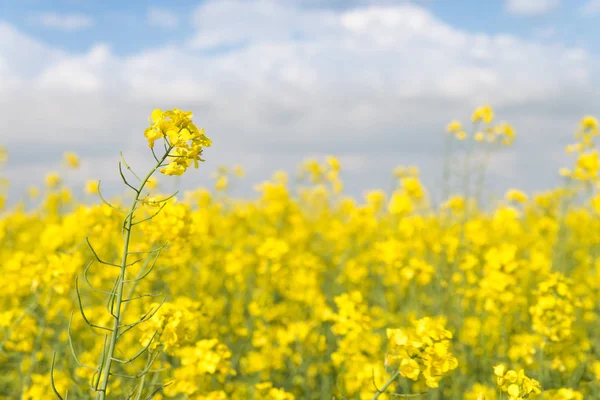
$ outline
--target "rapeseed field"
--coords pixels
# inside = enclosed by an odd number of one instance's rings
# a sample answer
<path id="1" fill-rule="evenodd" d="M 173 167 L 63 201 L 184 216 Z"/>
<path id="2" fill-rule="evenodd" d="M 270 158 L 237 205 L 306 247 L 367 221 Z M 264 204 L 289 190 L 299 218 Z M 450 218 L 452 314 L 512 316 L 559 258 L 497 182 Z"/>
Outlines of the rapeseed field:
<path id="1" fill-rule="evenodd" d="M 31 189 L 27 201 L 9 207 L 5 200 L 10 186 L 2 185 L 0 228 L 0 399 L 177 399 L 218 400 L 369 399 L 562 400 L 600 399 L 600 219 L 598 121 L 589 115 L 576 124 L 574 144 L 567 147 L 574 163 L 550 174 L 561 174 L 563 184 L 550 191 L 532 194 L 513 188 L 497 201 L 486 201 L 486 169 L 497 150 L 519 142 L 512 125 L 498 121 L 489 105 L 475 109 L 470 122 L 451 121 L 440 138 L 446 145 L 442 188 L 425 188 L 414 165 L 394 169 L 394 190 L 372 190 L 359 199 L 344 195 L 340 161 L 334 157 L 304 162 L 297 175 L 275 172 L 272 179 L 256 185 L 256 199 L 236 199 L 228 194 L 228 186 L 245 174 L 240 166 L 218 169 L 213 190 L 200 189 L 183 193 L 163 193 L 156 177 L 163 174 L 162 181 L 184 174 L 211 174 L 201 162 L 210 156 L 212 134 L 194 125 L 191 112 L 154 110 L 138 142 L 155 165 L 148 171 L 140 171 L 123 156 L 114 173 L 122 178 L 125 195 L 112 199 L 103 195 L 101 182 L 90 180 L 85 189 L 96 201 L 79 202 L 58 173 L 47 173 L 45 189 Z M 66 152 L 64 164 L 78 168 L 78 155 Z M 441 192 L 442 201 L 433 202 L 432 192 Z M 10 154 L 0 153 L 0 161 L 10 162 Z"/>

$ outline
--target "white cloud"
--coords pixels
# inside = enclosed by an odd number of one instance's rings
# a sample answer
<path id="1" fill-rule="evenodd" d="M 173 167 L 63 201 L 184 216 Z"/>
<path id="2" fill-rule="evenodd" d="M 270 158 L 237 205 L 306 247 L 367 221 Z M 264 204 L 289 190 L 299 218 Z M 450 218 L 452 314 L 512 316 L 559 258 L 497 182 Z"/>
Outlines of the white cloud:
<path id="1" fill-rule="evenodd" d="M 134 165 L 143 164 L 146 147 L 142 134 L 150 109 L 175 107 L 194 110 L 196 120 L 214 141 L 214 147 L 206 151 L 205 171 L 184 176 L 183 185 L 195 185 L 207 179 L 209 169 L 221 164 L 241 163 L 249 169 L 249 180 L 265 179 L 277 168 L 291 169 L 306 156 L 332 153 L 353 161 L 354 169 L 346 185 L 357 193 L 368 187 L 389 185 L 389 170 L 397 164 L 416 164 L 423 167 L 425 179 L 432 182 L 440 164 L 441 131 L 451 118 L 466 118 L 475 106 L 491 102 L 500 118 L 513 122 L 520 137 L 516 148 L 502 154 L 522 173 L 499 176 L 500 186 L 535 187 L 552 183 L 558 166 L 546 156 L 571 141 L 571 131 L 580 115 L 600 109 L 600 95 L 590 90 L 598 73 L 597 59 L 581 49 L 525 40 L 509 35 L 473 34 L 448 25 L 424 9 L 416 6 L 361 7 L 348 11 L 308 10 L 268 0 L 204 2 L 194 14 L 194 31 L 186 47 L 170 45 L 124 56 L 116 55 L 107 46 L 98 45 L 83 54 L 72 54 L 35 42 L 6 24 L 0 24 L 0 119 L 13 133 L 3 137 L 17 164 L 10 168 L 23 186 L 40 179 L 38 167 L 59 159 L 65 149 L 77 150 L 83 156 L 112 162 L 89 167 L 94 177 L 113 178 L 112 164 L 119 149 L 132 156 Z"/>
<path id="2" fill-rule="evenodd" d="M 289 43 L 300 33 L 314 39 L 318 36 L 322 36 L 329 29 L 334 30 L 339 29 L 339 15 L 332 11 L 322 10 L 298 9 L 292 5 L 270 0 L 258 0 L 251 2 L 236 0 L 223 0 L 219 1 L 209 1 L 195 12 L 193 17 L 197 28 L 197 33 L 190 42 L 192 47 L 201 49 L 241 44 L 250 42 Z"/>
<path id="3" fill-rule="evenodd" d="M 110 49 L 105 45 L 97 45 L 91 49 L 88 53 L 82 56 L 75 56 L 62 59 L 53 64 L 49 64 L 41 74 L 34 80 L 34 86 L 39 90 L 48 90 L 81 92 L 98 92 L 108 79 L 103 80 L 103 75 L 107 73 L 110 69 L 107 65 L 111 60 Z"/>
<path id="4" fill-rule="evenodd" d="M 561 0 L 506 0 L 506 7 L 509 12 L 516 15 L 531 16 L 539 15 L 544 14 L 550 11 L 559 6 Z"/>
<path id="5" fill-rule="evenodd" d="M 148 9 L 147 18 L 149 25 L 160 27 L 160 28 L 171 29 L 175 28 L 179 23 L 179 18 L 176 14 L 169 10 L 165 8 L 152 7 Z"/>
<path id="6" fill-rule="evenodd" d="M 542 40 L 550 40 L 556 38 L 558 34 L 558 30 L 553 26 L 541 26 L 543 27 L 538 27 L 533 29 L 533 34 L 535 38 Z"/>
<path id="7" fill-rule="evenodd" d="M 592 16 L 597 14 L 600 13 L 600 0 L 589 0 L 582 6 L 581 10 L 581 14 L 585 16 Z"/>
<path id="8" fill-rule="evenodd" d="M 93 26 L 93 19 L 89 16 L 81 13 L 61 14 L 53 12 L 48 12 L 37 15 L 31 18 L 33 22 L 47 28 L 71 32 L 81 30 Z"/>

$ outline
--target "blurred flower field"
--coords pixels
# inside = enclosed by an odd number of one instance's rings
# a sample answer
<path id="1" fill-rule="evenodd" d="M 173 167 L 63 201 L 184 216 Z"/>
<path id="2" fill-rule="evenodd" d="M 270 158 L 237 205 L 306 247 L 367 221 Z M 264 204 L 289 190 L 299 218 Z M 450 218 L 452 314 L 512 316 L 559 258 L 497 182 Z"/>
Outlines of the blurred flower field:
<path id="1" fill-rule="evenodd" d="M 275 172 L 271 180 L 256 185 L 257 198 L 245 200 L 228 196 L 228 186 L 245 175 L 241 167 L 218 169 L 213 190 L 199 189 L 176 196 L 162 192 L 160 183 L 182 174 L 209 174 L 202 157 L 210 157 L 211 140 L 191 120 L 191 112 L 154 110 L 144 137 L 157 166 L 142 175 L 124 157 L 114 173 L 122 176 L 127 193 L 116 199 L 101 198 L 101 184 L 90 180 L 84 189 L 98 199 L 94 204 L 79 202 L 57 173 L 48 173 L 44 189 L 31 188 L 27 206 L 4 202 L 10 187 L 5 181 L 0 190 L 0 284 L 0 399 L 273 399 L 463 399 L 468 400 L 533 399 L 600 399 L 600 222 L 599 161 L 596 144 L 599 123 L 591 116 L 580 120 L 570 152 L 574 165 L 559 170 L 563 184 L 555 189 L 530 195 L 514 188 L 491 204 L 485 187 L 486 169 L 495 152 L 515 143 L 515 131 L 508 123 L 496 122 L 493 110 L 487 106 L 476 109 L 468 125 L 453 120 L 445 129 L 446 157 L 439 203 L 421 183 L 417 167 L 398 167 L 393 173 L 395 189 L 369 191 L 362 199 L 344 196 L 340 162 L 335 157 L 305 162 L 297 175 Z M 78 168 L 78 155 L 65 153 L 65 165 Z M 0 161 L 10 162 L 10 154 L 1 153 Z M 140 147 L 147 146 L 140 132 Z"/>

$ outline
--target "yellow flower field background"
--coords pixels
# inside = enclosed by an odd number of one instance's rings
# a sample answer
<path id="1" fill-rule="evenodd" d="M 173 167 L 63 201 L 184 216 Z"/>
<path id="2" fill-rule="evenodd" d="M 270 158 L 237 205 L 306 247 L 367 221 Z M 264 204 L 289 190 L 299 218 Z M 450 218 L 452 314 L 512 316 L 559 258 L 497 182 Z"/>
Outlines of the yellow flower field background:
<path id="1" fill-rule="evenodd" d="M 435 204 L 413 165 L 394 169 L 394 190 L 374 190 L 357 199 L 344 195 L 340 161 L 334 157 L 306 161 L 294 175 L 276 171 L 271 180 L 257 184 L 255 199 L 237 199 L 228 195 L 228 186 L 245 175 L 240 166 L 218 168 L 213 190 L 201 189 L 178 194 L 161 192 L 161 184 L 180 174 L 211 174 L 201 162 L 210 156 L 212 134 L 195 125 L 192 114 L 177 109 L 151 112 L 148 129 L 139 133 L 140 145 L 155 164 L 149 171 L 137 171 L 124 154 L 114 172 L 122 177 L 125 192 L 118 198 L 105 198 L 101 183 L 90 179 L 85 188 L 98 201 L 79 203 L 59 173 L 48 173 L 44 190 L 32 188 L 26 203 L 7 206 L 8 178 L 2 175 L 0 231 L 0 399 L 275 399 L 463 399 L 467 400 L 532 399 L 600 399 L 600 217 L 598 123 L 591 115 L 574 124 L 573 165 L 549 173 L 562 175 L 561 187 L 532 195 L 514 188 L 489 205 L 485 171 L 497 150 L 519 143 L 512 125 L 498 121 L 489 105 L 476 109 L 470 122 L 450 121 L 442 138 L 446 146 L 441 203 Z M 66 152 L 64 164 L 78 168 L 78 155 Z M 1 151 L 0 162 L 10 162 L 10 154 Z"/>

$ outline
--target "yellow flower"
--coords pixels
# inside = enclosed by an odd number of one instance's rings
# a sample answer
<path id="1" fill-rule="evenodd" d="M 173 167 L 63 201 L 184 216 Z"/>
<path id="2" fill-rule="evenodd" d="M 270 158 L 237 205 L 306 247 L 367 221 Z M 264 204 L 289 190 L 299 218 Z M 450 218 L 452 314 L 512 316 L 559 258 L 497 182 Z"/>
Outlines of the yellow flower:
<path id="1" fill-rule="evenodd" d="M 581 153 L 576 162 L 576 166 L 571 175 L 574 179 L 584 181 L 595 181 L 598 177 L 598 172 L 600 168 L 600 161 L 597 150 Z"/>
<path id="2" fill-rule="evenodd" d="M 598 123 L 597 119 L 592 116 L 585 116 L 581 121 L 580 123 L 582 128 L 588 130 L 593 130 L 591 131 L 597 130 L 598 126 Z"/>
<path id="3" fill-rule="evenodd" d="M 517 400 L 525 398 L 531 394 L 536 394 L 541 392 L 541 388 L 539 382 L 526 376 L 523 370 L 516 371 L 514 370 L 506 370 L 502 364 L 498 366 L 494 367 L 494 373 L 497 377 L 497 386 L 504 392 L 509 394 L 509 400 Z"/>
<path id="4" fill-rule="evenodd" d="M 559 174 L 564 177 L 570 177 L 572 173 L 570 172 L 572 171 L 567 168 L 560 168 L 559 170 Z"/>
<path id="5" fill-rule="evenodd" d="M 78 168 L 80 164 L 80 162 L 79 158 L 75 153 L 71 152 L 65 152 L 64 155 L 64 159 L 68 166 L 72 168 Z"/>
<path id="6" fill-rule="evenodd" d="M 387 358 L 387 365 L 397 365 L 399 360 L 399 372 L 403 376 L 416 381 L 422 375 L 427 386 L 431 388 L 438 387 L 440 380 L 458 366 L 458 361 L 450 351 L 452 334 L 432 318 L 424 318 L 413 322 L 414 327 L 405 329 L 387 329 L 387 334 L 392 352 Z"/>
<path id="7" fill-rule="evenodd" d="M 145 186 L 149 189 L 153 189 L 157 187 L 158 187 L 158 180 L 154 177 L 150 177 L 147 181 Z"/>
<path id="8" fill-rule="evenodd" d="M 49 188 L 55 188 L 59 186 L 61 182 L 61 180 L 60 176 L 56 173 L 53 172 L 46 175 L 45 180 L 46 186 Z"/>
<path id="9" fill-rule="evenodd" d="M 443 205 L 442 203 L 442 208 L 445 209 L 449 209 L 453 211 L 454 212 L 459 212 L 463 211 L 466 205 L 466 202 L 464 198 L 460 196 L 451 196 Z"/>
<path id="10" fill-rule="evenodd" d="M 175 109 L 163 112 L 160 108 L 153 111 L 149 120 L 150 127 L 145 130 L 144 134 L 148 141 L 149 147 L 154 148 L 155 141 L 162 139 L 169 150 L 175 149 L 169 153 L 171 162 L 164 168 L 159 171 L 166 175 L 182 175 L 192 163 L 196 169 L 200 161 L 204 161 L 201 157 L 204 147 L 209 147 L 212 143 L 210 139 L 204 134 L 204 130 L 197 128 L 192 121 L 193 113 Z"/>
<path id="11" fill-rule="evenodd" d="M 238 177 L 244 177 L 245 173 L 244 169 L 239 165 L 234 165 L 233 170 L 234 175 L 235 175 Z"/>
<path id="12" fill-rule="evenodd" d="M 218 191 L 222 191 L 227 189 L 228 187 L 228 177 L 223 175 L 218 178 L 215 185 L 215 189 Z"/>
<path id="13" fill-rule="evenodd" d="M 514 397 L 518 397 L 520 393 L 520 391 L 519 386 L 515 384 L 512 384 L 508 386 L 507 392 L 510 396 Z"/>
<path id="14" fill-rule="evenodd" d="M 94 194 L 98 193 L 99 189 L 99 182 L 96 180 L 87 180 L 85 186 L 85 192 L 88 194 Z"/>
<path id="15" fill-rule="evenodd" d="M 186 171 L 186 167 L 180 164 L 176 163 L 170 163 L 164 168 L 160 170 L 160 172 L 166 175 L 171 176 L 180 176 Z"/>
<path id="16" fill-rule="evenodd" d="M 492 109 L 489 105 L 485 105 L 485 106 L 480 107 L 475 110 L 472 116 L 472 121 L 474 122 L 478 122 L 482 121 L 485 123 L 490 123 L 492 122 L 494 117 L 494 113 Z"/>
<path id="17" fill-rule="evenodd" d="M 6 162 L 8 158 L 8 154 L 5 147 L 4 146 L 0 146 L 0 165 L 1 165 Z"/>
<path id="18" fill-rule="evenodd" d="M 494 128 L 494 132 L 501 138 L 501 143 L 504 145 L 510 145 L 514 142 L 516 134 L 514 128 L 508 123 L 505 122 L 498 125 Z"/>
<path id="19" fill-rule="evenodd" d="M 326 159 L 327 162 L 331 169 L 336 172 L 339 172 L 341 168 L 341 165 L 338 159 L 339 158 L 337 158 L 333 156 L 328 156 Z"/>
<path id="20" fill-rule="evenodd" d="M 494 374 L 498 377 L 503 377 L 506 371 L 506 369 L 505 365 L 501 364 L 493 367 L 494 369 Z"/>
<path id="21" fill-rule="evenodd" d="M 366 193 L 365 198 L 368 205 L 373 208 L 374 211 L 378 211 L 381 210 L 386 200 L 386 195 L 384 191 L 380 190 L 374 190 Z"/>
<path id="22" fill-rule="evenodd" d="M 28 196 L 33 199 L 37 198 L 38 197 L 40 192 L 38 188 L 34 186 L 30 186 L 28 189 Z"/>
<path id="23" fill-rule="evenodd" d="M 596 380 L 600 380 L 600 361 L 596 361 L 598 360 L 591 362 L 591 371 L 593 374 Z"/>
<path id="24" fill-rule="evenodd" d="M 400 364 L 400 371 L 401 375 L 409 379 L 417 381 L 420 371 L 419 364 L 415 360 L 408 358 L 403 358 Z"/>
<path id="25" fill-rule="evenodd" d="M 388 209 L 391 214 L 396 215 L 403 215 L 408 214 L 412 211 L 413 207 L 410 197 L 407 194 L 397 191 L 392 194 L 392 196 L 388 205 Z"/>
<path id="26" fill-rule="evenodd" d="M 496 390 L 493 388 L 479 383 L 475 383 L 472 388 L 469 392 L 465 393 L 464 400 L 496 400 Z"/>
<path id="27" fill-rule="evenodd" d="M 462 131 L 462 126 L 460 122 L 456 120 L 453 120 L 447 125 L 446 130 L 451 133 L 457 133 L 461 131 Z"/>
<path id="28" fill-rule="evenodd" d="M 528 198 L 528 196 L 523 192 L 515 189 L 511 189 L 506 193 L 505 197 L 508 201 L 512 201 L 523 204 L 523 203 L 527 202 Z"/>

